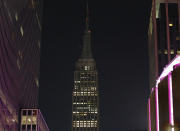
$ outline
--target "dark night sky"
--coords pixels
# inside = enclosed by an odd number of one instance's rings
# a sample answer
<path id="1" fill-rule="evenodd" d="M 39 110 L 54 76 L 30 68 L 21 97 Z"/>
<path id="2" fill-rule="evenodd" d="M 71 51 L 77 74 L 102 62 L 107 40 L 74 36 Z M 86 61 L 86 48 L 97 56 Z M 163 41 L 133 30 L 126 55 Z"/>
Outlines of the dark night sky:
<path id="1" fill-rule="evenodd" d="M 148 28 L 151 2 L 150 0 L 121 0 L 117 1 L 113 0 L 89 0 L 90 14 L 90 20 L 92 32 L 92 45 L 93 55 L 97 63 L 99 77 L 101 120 L 101 131 L 124 131 L 146 129 L 147 127 L 147 122 L 146 105 L 149 92 L 148 83 L 148 61 L 147 38 L 147 32 Z M 85 0 L 44 0 L 43 28 L 42 37 L 41 67 L 40 74 L 40 107 L 51 131 L 70 131 L 71 127 L 71 111 L 73 79 L 73 74 L 75 62 L 78 58 L 80 54 L 82 41 L 82 34 L 84 30 Z"/>

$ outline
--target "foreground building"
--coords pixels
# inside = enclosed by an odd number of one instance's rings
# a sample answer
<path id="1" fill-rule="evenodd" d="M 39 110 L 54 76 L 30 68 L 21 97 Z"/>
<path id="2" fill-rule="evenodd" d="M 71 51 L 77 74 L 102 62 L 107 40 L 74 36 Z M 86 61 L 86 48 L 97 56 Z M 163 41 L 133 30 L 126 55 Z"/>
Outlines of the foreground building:
<path id="1" fill-rule="evenodd" d="M 149 74 L 149 81 L 151 92 L 149 99 L 148 106 L 148 119 L 149 131 L 174 131 L 179 130 L 180 116 L 179 108 L 180 96 L 177 92 L 179 92 L 180 88 L 178 84 L 178 80 L 180 76 L 179 71 L 179 66 L 180 60 L 179 62 L 180 46 L 180 0 L 152 0 L 152 7 L 150 20 L 148 36 L 149 40 L 149 65 L 150 69 Z"/>
<path id="2" fill-rule="evenodd" d="M 40 62 L 40 53 L 41 31 L 41 22 L 42 0 L 18 0 L 14 1 L 10 0 L 0 0 L 0 131 L 15 131 L 20 130 L 21 124 L 20 126 L 21 120 L 21 109 L 37 109 L 38 107 L 39 70 Z"/>
<path id="3" fill-rule="evenodd" d="M 152 90 L 148 101 L 148 111 L 149 131 L 179 131 L 180 129 L 180 81 L 180 55 L 177 55 L 164 69 L 163 71 L 157 80 L 156 85 Z"/>
<path id="4" fill-rule="evenodd" d="M 180 0 L 151 0 L 153 1 L 152 6 L 148 35 L 149 45 L 149 56 L 150 74 L 149 79 L 150 77 L 150 88 L 154 87 L 156 82 L 156 80 L 162 71 L 165 65 L 169 62 L 178 54 L 180 54 L 180 33 L 179 35 L 180 29 Z"/>
<path id="5" fill-rule="evenodd" d="M 91 51 L 91 31 L 89 28 L 88 16 L 87 14 L 86 23 L 86 28 L 84 33 L 83 42 L 83 48 L 81 57 L 80 57 L 76 63 L 74 75 L 74 86 L 72 96 L 72 131 L 99 131 L 99 104 L 98 83 L 98 77 L 95 60 L 93 59 Z"/>

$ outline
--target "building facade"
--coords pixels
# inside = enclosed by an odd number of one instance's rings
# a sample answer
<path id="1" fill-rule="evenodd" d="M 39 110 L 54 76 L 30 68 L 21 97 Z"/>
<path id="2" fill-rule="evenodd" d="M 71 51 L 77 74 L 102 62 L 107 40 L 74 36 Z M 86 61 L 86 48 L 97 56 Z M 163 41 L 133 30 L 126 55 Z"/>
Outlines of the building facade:
<path id="1" fill-rule="evenodd" d="M 49 131 L 49 129 L 42 115 L 40 110 L 38 109 L 22 109 L 21 112 L 21 122 L 20 131 Z"/>
<path id="2" fill-rule="evenodd" d="M 177 80 L 180 76 L 179 71 L 180 56 L 179 58 L 180 50 L 180 0 L 152 0 L 152 5 L 150 21 L 149 28 L 148 36 L 149 44 L 149 81 L 151 92 L 148 101 L 148 126 L 149 131 L 173 131 L 180 130 L 179 122 L 180 118 L 179 109 L 180 111 L 179 104 L 180 101 L 179 96 L 180 96 L 177 92 L 179 91 L 180 87 Z"/>
<path id="3" fill-rule="evenodd" d="M 148 36 L 149 44 L 149 64 L 150 72 L 149 76 L 150 80 L 150 88 L 154 87 L 156 83 L 156 80 L 160 74 L 163 70 L 164 66 L 169 62 L 178 54 L 180 54 L 180 33 L 179 35 L 180 29 L 180 0 L 152 0 L 152 7 L 150 20 Z"/>
<path id="4" fill-rule="evenodd" d="M 157 80 L 156 85 L 154 88 L 152 88 L 150 96 L 148 102 L 148 122 L 149 131 L 179 131 L 180 129 L 180 94 L 179 96 L 180 88 L 180 55 L 177 55 L 164 69 L 163 71 Z"/>
<path id="5" fill-rule="evenodd" d="M 0 0 L 0 131 L 16 131 L 20 129 L 20 116 L 21 109 L 27 109 L 25 108 L 31 109 L 38 108 L 39 69 L 40 63 L 40 54 L 41 32 L 41 27 L 42 5 L 42 0 Z"/>
<path id="6" fill-rule="evenodd" d="M 92 56 L 91 49 L 91 31 L 89 28 L 88 16 L 87 14 L 86 23 L 86 27 L 83 38 L 83 48 L 81 57 L 80 57 L 76 63 L 74 75 L 74 86 L 72 94 L 72 131 L 99 131 L 99 102 L 98 81 L 98 75 L 96 67 L 96 63 Z"/>

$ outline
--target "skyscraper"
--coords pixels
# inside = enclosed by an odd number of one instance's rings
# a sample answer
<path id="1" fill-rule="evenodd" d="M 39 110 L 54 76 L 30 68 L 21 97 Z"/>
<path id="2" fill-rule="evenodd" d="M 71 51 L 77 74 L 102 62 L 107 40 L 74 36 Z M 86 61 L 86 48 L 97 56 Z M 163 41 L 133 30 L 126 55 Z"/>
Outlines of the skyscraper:
<path id="1" fill-rule="evenodd" d="M 91 31 L 89 27 L 88 8 L 87 6 L 86 26 L 86 28 L 84 32 L 83 41 L 83 48 L 82 53 L 80 57 L 76 63 L 74 75 L 74 86 L 72 94 L 72 131 L 99 131 L 99 103 L 98 82 L 98 75 L 96 67 L 96 63 L 92 56 L 91 49 Z"/>
<path id="2" fill-rule="evenodd" d="M 33 109 L 38 108 L 38 101 L 39 79 L 40 53 L 41 33 L 41 22 L 42 4 L 42 0 L 0 0 L 0 131 L 16 131 L 20 129 L 21 111 L 21 109 Z M 31 121 L 31 119 L 28 120 Z"/>
<path id="3" fill-rule="evenodd" d="M 150 59 L 149 63 L 150 67 L 149 76 L 150 80 L 149 80 L 151 91 L 148 101 L 148 123 L 149 131 L 173 131 L 180 130 L 180 107 L 180 99 L 179 90 L 180 88 L 178 79 L 180 78 L 179 68 L 180 62 L 180 55 L 179 57 L 180 51 L 180 0 L 152 0 L 152 7 L 150 20 L 149 31 L 149 59 Z"/>
<path id="4" fill-rule="evenodd" d="M 156 82 L 156 80 L 162 71 L 165 65 L 177 55 L 175 54 L 180 54 L 180 1 L 178 0 L 152 0 L 152 7 L 150 20 L 148 36 L 149 44 L 149 63 L 150 69 L 149 73 L 150 83 L 150 88 L 154 87 Z"/>

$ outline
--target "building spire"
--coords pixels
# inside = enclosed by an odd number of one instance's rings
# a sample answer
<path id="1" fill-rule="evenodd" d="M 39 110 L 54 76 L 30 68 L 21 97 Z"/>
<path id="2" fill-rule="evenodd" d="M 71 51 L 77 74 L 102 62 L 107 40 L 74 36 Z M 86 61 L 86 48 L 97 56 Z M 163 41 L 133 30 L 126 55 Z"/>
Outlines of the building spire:
<path id="1" fill-rule="evenodd" d="M 83 48 L 81 58 L 86 58 L 84 59 L 92 58 L 91 47 L 91 31 L 89 25 L 89 10 L 88 3 L 87 1 L 86 10 L 86 22 L 85 20 L 86 24 L 86 25 L 83 37 Z"/>
<path id="2" fill-rule="evenodd" d="M 89 30 L 89 9 L 88 2 L 86 2 L 86 30 Z"/>

